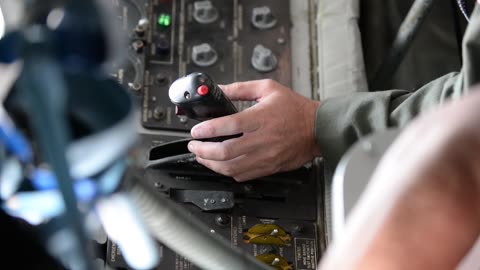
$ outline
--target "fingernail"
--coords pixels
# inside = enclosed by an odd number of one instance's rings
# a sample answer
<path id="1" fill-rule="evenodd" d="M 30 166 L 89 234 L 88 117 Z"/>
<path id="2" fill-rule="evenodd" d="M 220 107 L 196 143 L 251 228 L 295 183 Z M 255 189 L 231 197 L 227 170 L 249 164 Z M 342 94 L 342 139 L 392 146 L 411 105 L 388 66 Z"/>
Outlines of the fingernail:
<path id="1" fill-rule="evenodd" d="M 193 137 L 195 138 L 202 137 L 204 132 L 200 124 L 195 126 L 194 126 L 191 131 L 192 138 Z"/>
<path id="2" fill-rule="evenodd" d="M 190 152 L 193 152 L 195 148 L 195 143 L 193 142 L 189 142 L 189 144 L 187 146 Z"/>

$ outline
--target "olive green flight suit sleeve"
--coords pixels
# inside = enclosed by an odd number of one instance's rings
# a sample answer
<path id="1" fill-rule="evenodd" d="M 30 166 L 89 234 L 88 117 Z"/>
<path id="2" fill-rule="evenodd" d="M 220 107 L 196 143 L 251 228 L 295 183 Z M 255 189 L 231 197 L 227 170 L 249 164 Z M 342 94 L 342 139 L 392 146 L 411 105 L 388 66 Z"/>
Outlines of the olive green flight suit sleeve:
<path id="1" fill-rule="evenodd" d="M 480 82 L 480 10 L 478 4 L 473 13 L 463 41 L 463 66 L 460 72 L 448 74 L 433 81 L 414 92 L 402 90 L 392 90 L 388 91 L 359 93 L 346 96 L 326 99 L 322 101 L 316 113 L 315 126 L 315 136 L 322 152 L 323 157 L 327 166 L 333 169 L 350 146 L 361 137 L 374 132 L 384 130 L 390 127 L 402 127 L 419 114 L 428 111 L 447 100 L 464 95 L 475 84 Z"/>

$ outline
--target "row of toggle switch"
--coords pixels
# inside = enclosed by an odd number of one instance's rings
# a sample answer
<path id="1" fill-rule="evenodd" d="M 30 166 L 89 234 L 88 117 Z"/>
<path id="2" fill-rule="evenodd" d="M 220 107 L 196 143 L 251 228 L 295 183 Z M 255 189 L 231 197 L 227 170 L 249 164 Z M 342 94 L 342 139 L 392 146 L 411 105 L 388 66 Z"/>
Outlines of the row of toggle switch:
<path id="1" fill-rule="evenodd" d="M 193 17 L 198 23 L 205 24 L 209 24 L 214 22 L 218 19 L 219 15 L 218 9 L 214 6 L 210 0 L 203 0 L 194 2 L 193 7 Z M 256 7 L 252 9 L 251 23 L 255 28 L 263 30 L 272 28 L 276 25 L 277 21 L 270 7 L 266 6 L 262 6 L 260 7 Z"/>
<path id="2" fill-rule="evenodd" d="M 254 47 L 251 59 L 251 64 L 254 68 L 256 70 L 260 72 L 269 72 L 274 70 L 277 66 L 278 61 L 277 58 L 271 50 L 267 48 L 260 44 L 258 44 Z M 191 55 L 193 63 L 201 67 L 206 67 L 211 66 L 216 63 L 218 58 L 218 54 L 214 48 L 210 44 L 206 43 L 203 43 L 192 47 L 192 53 Z"/>

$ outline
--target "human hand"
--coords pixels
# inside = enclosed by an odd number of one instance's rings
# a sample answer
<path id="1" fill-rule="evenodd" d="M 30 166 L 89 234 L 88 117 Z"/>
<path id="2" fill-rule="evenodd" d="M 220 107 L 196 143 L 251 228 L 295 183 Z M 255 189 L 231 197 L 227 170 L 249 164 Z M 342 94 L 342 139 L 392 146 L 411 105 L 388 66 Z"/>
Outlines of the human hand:
<path id="1" fill-rule="evenodd" d="M 209 142 L 191 141 L 188 146 L 189 150 L 197 156 L 197 161 L 216 172 L 232 177 L 238 181 L 244 181 L 280 172 L 299 168 L 321 153 L 314 136 L 314 127 L 315 113 L 320 102 L 308 99 L 272 80 L 259 80 L 257 81 L 239 82 L 220 87 L 231 100 L 256 100 L 257 104 L 239 113 L 206 121 L 199 124 L 192 128 L 191 134 L 194 139 L 198 139 L 232 135 L 243 133 L 241 137 L 231 139 L 221 142 Z"/>

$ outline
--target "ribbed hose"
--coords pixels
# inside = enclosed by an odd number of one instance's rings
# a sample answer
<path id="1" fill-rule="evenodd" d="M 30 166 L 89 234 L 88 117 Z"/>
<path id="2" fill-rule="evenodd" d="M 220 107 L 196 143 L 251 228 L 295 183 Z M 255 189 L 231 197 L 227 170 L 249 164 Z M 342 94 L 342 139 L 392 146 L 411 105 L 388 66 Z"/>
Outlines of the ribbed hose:
<path id="1" fill-rule="evenodd" d="M 59 191 L 61 192 L 65 209 L 64 214 L 56 222 L 65 229 L 59 232 L 51 225 L 47 230 L 50 235 L 45 234 L 41 236 L 47 238 L 46 246 L 51 254 L 58 259 L 66 262 L 68 269 L 77 270 L 90 270 L 94 269 L 90 260 L 90 251 L 86 244 L 88 239 L 83 224 L 83 218 L 78 208 L 68 164 L 65 155 L 66 146 L 69 139 L 66 118 L 66 96 L 67 88 L 60 65 L 51 53 L 45 50 L 37 44 L 33 44 L 24 49 L 29 52 L 24 58 L 24 67 L 17 84 L 18 91 L 27 104 L 29 118 L 32 124 L 33 136 L 39 146 L 42 158 L 50 165 L 56 176 Z M 56 235 L 68 235 L 71 239 L 66 248 L 61 249 L 49 248 L 51 241 L 52 247 L 56 247 Z M 43 32 L 36 30 L 37 42 L 46 38 Z"/>
<path id="2" fill-rule="evenodd" d="M 156 239 L 167 246 L 174 251 L 183 256 L 202 269 L 215 270 L 272 270 L 267 265 L 260 262 L 250 255 L 235 248 L 217 235 L 208 232 L 208 228 L 199 221 L 197 221 L 164 197 L 154 193 L 140 183 L 136 182 L 132 182 L 133 185 L 128 190 L 133 202 L 151 233 Z"/>
<path id="3" fill-rule="evenodd" d="M 370 90 L 379 90 L 385 87 L 386 82 L 391 79 L 404 58 L 414 39 L 419 29 L 433 5 L 434 0 L 416 0 L 410 9 L 405 19 L 402 23 L 393 44 L 384 60 L 370 82 Z"/>

